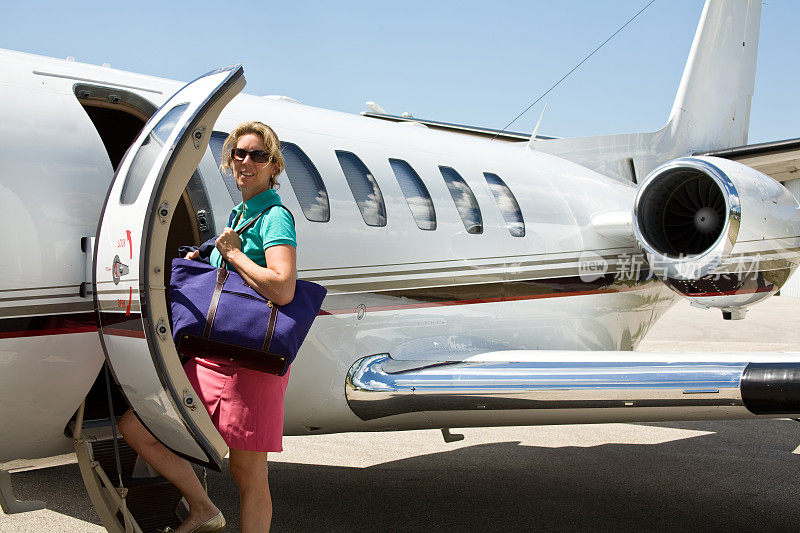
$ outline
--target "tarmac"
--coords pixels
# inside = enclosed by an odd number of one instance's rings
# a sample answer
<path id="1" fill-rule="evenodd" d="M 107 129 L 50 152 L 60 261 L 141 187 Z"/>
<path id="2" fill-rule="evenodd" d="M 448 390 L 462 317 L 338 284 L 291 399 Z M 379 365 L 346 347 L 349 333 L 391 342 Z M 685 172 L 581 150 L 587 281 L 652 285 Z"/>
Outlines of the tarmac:
<path id="1" fill-rule="evenodd" d="M 800 523 L 800 448 L 800 425 L 791 419 L 522 427 L 451 430 L 465 435 L 464 441 L 445 443 L 439 431 L 325 435 L 284 438 L 284 453 L 270 455 L 270 481 L 274 504 L 272 531 L 621 531 L 797 531 Z M 673 308 L 656 324 L 640 347 L 640 351 L 800 351 L 800 300 L 776 297 L 753 307 L 744 321 L 723 321 L 719 311 L 694 309 L 684 302 Z M 74 455 L 50 459 L 47 468 L 22 468 L 11 473 L 17 498 L 46 500 L 47 509 L 0 517 L 0 532 L 89 532 L 104 531 L 83 487 Z M 228 470 L 209 474 L 209 492 L 228 520 L 228 531 L 238 531 L 238 493 Z"/>

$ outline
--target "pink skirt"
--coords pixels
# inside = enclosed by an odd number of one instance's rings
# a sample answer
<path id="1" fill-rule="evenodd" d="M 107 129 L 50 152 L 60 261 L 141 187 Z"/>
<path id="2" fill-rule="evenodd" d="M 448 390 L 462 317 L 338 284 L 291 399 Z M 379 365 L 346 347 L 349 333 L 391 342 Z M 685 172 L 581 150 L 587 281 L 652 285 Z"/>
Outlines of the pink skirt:
<path id="1" fill-rule="evenodd" d="M 183 365 L 190 382 L 206 408 L 214 424 L 229 447 L 249 451 L 282 452 L 283 421 L 284 416 L 283 405 L 289 374 L 281 376 L 246 369 L 209 359 L 191 358 Z"/>

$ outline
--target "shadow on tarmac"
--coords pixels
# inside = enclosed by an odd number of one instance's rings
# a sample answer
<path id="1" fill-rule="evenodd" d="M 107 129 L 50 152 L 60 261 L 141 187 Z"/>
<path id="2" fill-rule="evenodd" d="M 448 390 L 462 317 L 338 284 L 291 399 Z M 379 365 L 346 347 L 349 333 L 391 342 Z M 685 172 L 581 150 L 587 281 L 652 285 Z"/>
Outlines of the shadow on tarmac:
<path id="1" fill-rule="evenodd" d="M 273 531 L 584 531 L 637 530 L 664 531 L 797 531 L 800 515 L 797 490 L 800 485 L 800 456 L 791 453 L 800 442 L 800 426 L 790 421 L 756 420 L 744 421 L 660 423 L 648 425 L 715 432 L 713 434 L 652 445 L 611 444 L 592 447 L 543 448 L 510 442 L 477 445 L 360 468 L 270 462 L 270 481 L 274 504 Z M 99 524 L 81 482 L 77 464 L 13 474 L 18 497 L 46 499 L 51 510 Z M 210 496 L 224 512 L 231 532 L 239 529 L 237 489 L 226 466 L 224 473 L 209 472 Z"/>

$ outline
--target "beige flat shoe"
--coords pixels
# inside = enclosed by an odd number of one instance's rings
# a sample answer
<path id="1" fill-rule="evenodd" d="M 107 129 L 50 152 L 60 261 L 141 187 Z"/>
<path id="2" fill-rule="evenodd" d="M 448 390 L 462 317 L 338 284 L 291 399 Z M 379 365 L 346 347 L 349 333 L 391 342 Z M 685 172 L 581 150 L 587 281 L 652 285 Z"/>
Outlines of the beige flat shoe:
<path id="1" fill-rule="evenodd" d="M 214 533 L 222 530 L 225 528 L 226 522 L 221 511 L 218 514 L 193 529 L 191 533 Z M 157 533 L 172 533 L 176 530 L 170 527 L 167 527 L 157 530 Z"/>
<path id="2" fill-rule="evenodd" d="M 201 524 L 191 531 L 193 533 L 214 533 L 222 530 L 225 528 L 226 522 L 222 512 L 219 513 L 205 522 Z"/>

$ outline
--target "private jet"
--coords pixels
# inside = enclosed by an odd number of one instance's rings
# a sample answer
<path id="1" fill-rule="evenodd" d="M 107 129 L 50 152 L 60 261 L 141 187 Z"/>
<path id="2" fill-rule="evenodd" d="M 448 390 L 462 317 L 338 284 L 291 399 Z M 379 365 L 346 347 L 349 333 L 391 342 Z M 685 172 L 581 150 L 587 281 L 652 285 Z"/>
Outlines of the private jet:
<path id="1" fill-rule="evenodd" d="M 800 264 L 800 205 L 781 183 L 800 162 L 800 140 L 746 145 L 758 45 L 761 1 L 707 1 L 666 125 L 654 132 L 579 138 L 552 138 L 372 112 L 355 115 L 306 106 L 289 98 L 246 95 L 242 66 L 216 69 L 187 84 L 103 67 L 0 50 L 0 219 L 4 230 L 0 272 L 0 463 L 75 452 L 88 493 L 109 531 L 149 531 L 169 524 L 181 495 L 143 465 L 117 435 L 115 421 L 129 405 L 163 445 L 203 467 L 221 469 L 227 448 L 184 374 L 171 332 L 168 294 L 170 266 L 180 244 L 198 244 L 219 233 L 241 197 L 231 176 L 219 170 L 222 143 L 233 126 L 248 119 L 269 123 L 280 136 L 287 169 L 278 177 L 281 198 L 297 219 L 298 277 L 324 285 L 329 293 L 293 367 L 285 404 L 285 435 L 440 428 L 447 439 L 452 427 L 781 417 L 800 414 L 800 353 L 633 353 L 657 319 L 681 298 L 733 320 L 745 318 L 747 308 L 777 293 Z M 0 472 L 0 500 L 6 513 L 34 509 L 42 503 L 16 501 L 7 472 Z"/>

